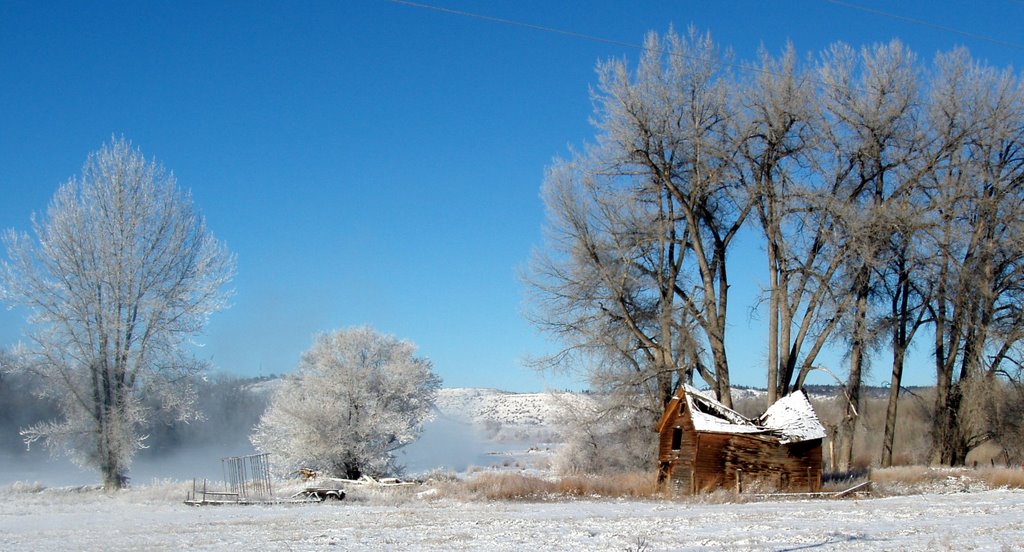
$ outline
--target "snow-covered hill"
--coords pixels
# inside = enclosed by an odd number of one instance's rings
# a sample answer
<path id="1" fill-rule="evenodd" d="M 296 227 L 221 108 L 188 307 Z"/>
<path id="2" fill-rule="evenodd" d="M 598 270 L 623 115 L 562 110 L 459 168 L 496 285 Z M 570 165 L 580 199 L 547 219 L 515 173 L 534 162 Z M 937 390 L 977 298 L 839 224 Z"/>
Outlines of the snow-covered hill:
<path id="1" fill-rule="evenodd" d="M 436 400 L 437 417 L 469 423 L 482 430 L 492 439 L 499 441 L 558 440 L 557 434 L 562 425 L 561 421 L 568 410 L 589 406 L 595 400 L 592 395 L 565 392 L 535 393 L 518 393 L 489 388 L 444 388 L 439 390 Z M 270 397 L 279 387 L 283 380 L 276 378 L 257 382 L 246 386 L 249 392 Z M 751 388 L 734 388 L 733 393 L 733 402 L 764 400 L 766 390 Z M 811 396 L 812 400 L 825 400 L 831 397 L 818 393 Z"/>
<path id="2" fill-rule="evenodd" d="M 504 425 L 543 426 L 556 426 L 562 410 L 590 401 L 588 396 L 570 393 L 513 393 L 493 389 L 471 388 L 447 388 L 439 391 L 436 401 L 437 408 L 441 414 L 451 417 L 472 420 L 482 423 L 499 423 Z"/>

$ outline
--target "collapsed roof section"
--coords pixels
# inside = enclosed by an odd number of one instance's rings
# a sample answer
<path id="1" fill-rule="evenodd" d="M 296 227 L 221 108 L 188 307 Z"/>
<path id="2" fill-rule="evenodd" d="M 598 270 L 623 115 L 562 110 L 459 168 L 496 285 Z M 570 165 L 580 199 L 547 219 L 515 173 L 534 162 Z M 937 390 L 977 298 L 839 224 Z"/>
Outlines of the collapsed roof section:
<path id="1" fill-rule="evenodd" d="M 798 390 L 780 399 L 766 410 L 764 414 L 754 419 L 747 418 L 717 401 L 714 397 L 689 385 L 683 385 L 680 389 L 685 398 L 695 429 L 700 432 L 771 435 L 778 438 L 781 444 L 794 443 L 824 438 L 827 434 L 815 413 L 805 394 Z"/>

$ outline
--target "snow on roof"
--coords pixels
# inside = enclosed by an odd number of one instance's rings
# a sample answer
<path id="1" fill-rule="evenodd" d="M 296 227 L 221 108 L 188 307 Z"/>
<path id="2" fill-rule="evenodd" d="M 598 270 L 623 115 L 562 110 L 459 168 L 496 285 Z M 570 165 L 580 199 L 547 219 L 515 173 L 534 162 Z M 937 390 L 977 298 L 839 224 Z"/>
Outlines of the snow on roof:
<path id="1" fill-rule="evenodd" d="M 756 420 L 758 424 L 777 432 L 783 437 L 782 443 L 799 442 L 826 437 L 825 429 L 818 419 L 811 405 L 803 391 L 798 390 L 780 399 L 768 408 L 762 416 Z"/>
<path id="2" fill-rule="evenodd" d="M 685 396 L 694 426 L 697 431 L 725 433 L 759 433 L 765 430 L 756 426 L 747 418 L 723 405 L 710 395 L 704 393 L 689 385 L 685 385 Z"/>
<path id="3" fill-rule="evenodd" d="M 777 436 L 783 444 L 799 442 L 825 437 L 825 430 L 819 421 L 811 405 L 802 391 L 795 392 L 780 399 L 766 410 L 762 416 L 752 420 L 723 405 L 713 397 L 689 385 L 684 385 L 684 395 L 696 430 L 706 432 L 744 434 L 769 434 Z"/>

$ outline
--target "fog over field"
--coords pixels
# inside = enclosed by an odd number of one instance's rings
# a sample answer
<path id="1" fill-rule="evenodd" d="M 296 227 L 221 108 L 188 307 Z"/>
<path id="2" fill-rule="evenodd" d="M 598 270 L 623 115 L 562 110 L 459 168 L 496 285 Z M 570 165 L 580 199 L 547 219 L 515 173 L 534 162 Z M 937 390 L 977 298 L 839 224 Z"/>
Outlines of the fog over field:
<path id="1" fill-rule="evenodd" d="M 451 419 L 436 419 L 426 424 L 420 439 L 399 452 L 399 461 L 405 465 L 407 475 L 414 476 L 435 470 L 464 471 L 471 466 L 484 467 L 504 461 L 505 454 L 528 449 L 528 444 L 516 442 L 496 442 L 488 439 L 468 422 Z M 254 448 L 248 444 L 220 445 L 207 443 L 197 446 L 188 446 L 164 452 L 143 452 L 132 465 L 131 480 L 133 485 L 145 485 L 157 481 L 189 481 L 194 478 L 221 481 L 223 477 L 221 458 L 255 453 Z M 97 483 L 97 473 L 92 470 L 83 470 L 64 457 L 54 457 L 40 446 L 29 450 L 7 451 L 0 454 L 0 485 L 7 485 L 17 482 L 36 482 L 49 486 L 71 486 L 92 485 Z"/>
<path id="2" fill-rule="evenodd" d="M 432 419 L 425 424 L 420 438 L 398 452 L 398 458 L 408 476 L 413 477 L 436 470 L 462 472 L 470 468 L 512 463 L 531 449 L 548 451 L 555 445 L 549 441 L 558 436 L 554 430 L 557 403 L 545 394 L 516 394 L 487 389 L 442 389 L 438 398 L 438 406 Z M 256 381 L 224 379 L 206 384 L 200 394 L 204 419 L 190 424 L 155 425 L 147 441 L 149 447 L 138 452 L 130 472 L 132 484 L 143 485 L 156 481 L 204 479 L 219 481 L 224 478 L 220 458 L 256 453 L 248 437 L 269 397 L 281 380 Z M 19 429 L 48 415 L 46 409 L 37 409 L 33 414 L 24 409 L 21 417 L 12 417 L 0 425 L 3 447 L 0 451 L 0 485 L 22 482 L 37 482 L 46 486 L 91 485 L 99 482 L 96 471 L 80 469 L 64 456 L 53 457 L 39 442 L 27 450 L 17 435 Z M 12 398 L 11 408 L 18 409 L 18 403 Z"/>

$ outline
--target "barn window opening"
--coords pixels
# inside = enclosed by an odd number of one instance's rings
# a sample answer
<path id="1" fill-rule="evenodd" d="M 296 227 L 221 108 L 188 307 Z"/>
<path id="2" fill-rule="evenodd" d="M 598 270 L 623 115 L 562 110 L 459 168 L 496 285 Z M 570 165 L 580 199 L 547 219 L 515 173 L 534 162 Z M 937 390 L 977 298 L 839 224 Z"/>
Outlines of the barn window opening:
<path id="1" fill-rule="evenodd" d="M 682 427 L 676 427 L 673 429 L 672 440 L 672 450 L 677 451 L 681 449 Z"/>

